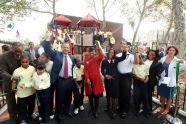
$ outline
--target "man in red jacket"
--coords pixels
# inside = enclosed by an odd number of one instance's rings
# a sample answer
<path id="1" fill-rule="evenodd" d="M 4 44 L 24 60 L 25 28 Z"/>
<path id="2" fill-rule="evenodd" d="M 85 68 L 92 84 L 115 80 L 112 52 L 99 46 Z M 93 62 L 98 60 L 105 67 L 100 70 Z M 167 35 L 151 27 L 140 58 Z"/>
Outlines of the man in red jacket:
<path id="1" fill-rule="evenodd" d="M 89 55 L 85 57 L 84 65 L 85 81 L 86 81 L 85 88 L 86 94 L 89 98 L 90 108 L 91 106 L 91 111 L 92 111 L 94 116 L 97 120 L 98 116 L 98 115 L 99 97 L 101 97 L 103 95 L 104 87 L 103 89 L 103 84 L 101 79 L 100 70 L 100 64 L 104 56 L 102 51 L 99 47 L 98 49 L 97 47 L 98 55 L 95 55 L 95 50 L 92 46 L 90 49 L 89 47 Z"/>

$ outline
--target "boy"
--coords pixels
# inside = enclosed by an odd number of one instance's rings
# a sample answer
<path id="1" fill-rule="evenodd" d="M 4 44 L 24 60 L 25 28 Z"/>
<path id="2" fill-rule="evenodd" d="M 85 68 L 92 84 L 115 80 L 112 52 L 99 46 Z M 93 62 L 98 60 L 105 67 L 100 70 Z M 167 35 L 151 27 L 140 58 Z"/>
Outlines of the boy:
<path id="1" fill-rule="evenodd" d="M 81 63 L 80 59 L 75 59 L 75 65 L 73 69 L 73 73 L 74 85 L 74 113 L 76 116 L 79 112 L 79 108 L 81 110 L 84 110 L 83 104 L 84 92 L 84 77 L 83 79 L 84 73 L 84 67 Z"/>
<path id="2" fill-rule="evenodd" d="M 45 70 L 45 65 L 40 63 L 36 67 L 36 71 L 33 75 L 33 83 L 34 87 L 36 90 L 37 95 L 40 105 L 40 106 L 38 105 L 39 112 L 40 118 L 41 123 L 49 123 L 50 109 L 50 104 L 49 106 L 50 100 L 50 77 L 49 72 L 48 74 Z"/>
<path id="3" fill-rule="evenodd" d="M 139 116 L 141 101 L 143 105 L 143 108 L 144 116 L 148 118 L 149 114 L 148 97 L 147 93 L 148 93 L 147 89 L 147 85 L 149 72 L 148 68 L 143 62 L 143 60 L 141 56 L 139 56 L 139 62 L 140 60 L 139 64 L 135 65 L 134 64 L 133 71 L 133 93 L 135 109 L 135 115 L 138 117 Z"/>

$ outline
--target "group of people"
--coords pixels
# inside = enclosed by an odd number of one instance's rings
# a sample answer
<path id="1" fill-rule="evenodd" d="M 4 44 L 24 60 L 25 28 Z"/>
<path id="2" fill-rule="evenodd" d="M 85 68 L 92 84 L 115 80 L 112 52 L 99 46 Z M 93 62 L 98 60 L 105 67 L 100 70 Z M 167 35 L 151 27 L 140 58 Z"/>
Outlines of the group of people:
<path id="1" fill-rule="evenodd" d="M 0 57 L 0 73 L 3 79 L 4 89 L 7 94 L 6 97 L 11 124 L 12 123 L 26 124 L 29 120 L 33 118 L 33 114 L 35 110 L 35 100 L 37 103 L 39 114 L 39 123 L 49 123 L 53 117 L 59 124 L 63 124 L 62 117 L 64 115 L 71 117 L 72 115 L 70 110 L 73 93 L 74 98 L 73 105 L 73 112 L 75 115 L 84 110 L 83 104 L 84 92 L 88 96 L 90 107 L 90 111 L 95 118 L 99 119 L 99 98 L 103 96 L 104 89 L 105 89 L 107 102 L 105 110 L 109 113 L 110 118 L 114 119 L 117 114 L 118 109 L 120 117 L 124 119 L 127 115 L 129 111 L 131 102 L 131 97 L 133 97 L 135 112 L 134 114 L 138 117 L 140 113 L 141 103 L 143 104 L 143 113 L 146 118 L 152 115 L 152 97 L 154 90 L 154 86 L 158 85 L 158 92 L 162 106 L 161 110 L 159 111 L 162 115 L 166 115 L 169 111 L 170 104 L 174 94 L 174 89 L 177 83 L 176 74 L 177 62 L 181 63 L 179 67 L 186 66 L 186 62 L 184 60 L 176 58 L 178 51 L 177 47 L 171 46 L 167 47 L 166 55 L 160 59 L 158 51 L 152 50 L 147 51 L 147 55 L 143 56 L 135 47 L 132 54 L 130 51 L 131 47 L 130 43 L 125 40 L 122 40 L 121 45 L 121 52 L 115 55 L 115 50 L 111 48 L 105 56 L 99 44 L 95 47 L 90 47 L 88 54 L 85 55 L 83 65 L 81 60 L 69 54 L 69 43 L 67 42 L 62 43 L 61 51 L 54 50 L 51 45 L 54 41 L 55 35 L 51 29 L 46 32 L 46 39 L 42 43 L 45 52 L 38 54 L 38 51 L 34 47 L 33 41 L 29 43 L 30 48 L 23 51 L 23 45 L 19 42 L 12 43 L 11 50 L 2 54 Z"/>

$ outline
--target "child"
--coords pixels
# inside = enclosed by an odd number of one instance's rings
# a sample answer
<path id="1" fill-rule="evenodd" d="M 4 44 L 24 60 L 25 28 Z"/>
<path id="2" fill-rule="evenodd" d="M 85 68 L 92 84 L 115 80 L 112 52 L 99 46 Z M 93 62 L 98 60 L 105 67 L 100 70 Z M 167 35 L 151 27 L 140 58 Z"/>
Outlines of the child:
<path id="1" fill-rule="evenodd" d="M 17 68 L 13 73 L 13 75 L 12 79 L 14 83 L 17 81 L 18 81 L 17 88 L 17 97 L 18 111 L 19 123 L 22 124 L 26 124 L 27 122 L 27 117 L 30 118 L 34 111 L 35 105 L 35 91 L 33 87 L 32 86 L 32 76 L 35 71 L 35 69 L 34 67 L 29 65 L 29 57 L 27 56 L 21 56 L 20 60 L 21 62 L 21 67 Z"/>
<path id="2" fill-rule="evenodd" d="M 79 108 L 81 110 L 84 110 L 83 104 L 84 92 L 84 83 L 83 79 L 84 71 L 83 73 L 84 67 L 85 66 L 81 65 L 81 61 L 79 59 L 75 59 L 75 64 L 76 64 L 73 69 L 73 78 L 75 83 L 74 84 L 74 91 L 73 89 L 74 93 L 74 113 L 76 116 L 79 112 Z"/>
<path id="3" fill-rule="evenodd" d="M 139 64 L 135 65 L 134 64 L 133 71 L 133 76 L 134 74 L 133 81 L 133 94 L 135 109 L 135 115 L 138 117 L 139 116 L 141 101 L 143 105 L 143 110 L 144 116 L 148 118 L 149 114 L 148 96 L 147 93 L 148 93 L 147 86 L 149 72 L 148 67 L 144 64 L 141 56 L 139 56 Z"/>
<path id="4" fill-rule="evenodd" d="M 50 88 L 49 90 L 50 84 L 50 75 L 46 72 L 45 71 L 45 65 L 40 63 L 36 66 L 36 71 L 33 75 L 33 83 L 35 90 L 36 88 L 36 92 L 38 99 L 39 104 L 40 102 L 40 106 L 38 105 L 39 112 L 40 118 L 41 123 L 49 123 L 50 109 L 50 104 L 49 106 L 50 100 Z"/>

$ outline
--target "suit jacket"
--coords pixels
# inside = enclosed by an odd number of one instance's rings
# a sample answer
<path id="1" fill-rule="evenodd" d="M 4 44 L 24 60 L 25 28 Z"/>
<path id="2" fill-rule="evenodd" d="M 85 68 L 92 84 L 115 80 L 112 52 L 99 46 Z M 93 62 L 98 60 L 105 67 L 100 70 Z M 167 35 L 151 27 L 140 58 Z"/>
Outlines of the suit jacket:
<path id="1" fill-rule="evenodd" d="M 35 49 L 35 56 L 37 59 L 38 54 L 39 56 L 38 49 L 35 48 L 34 51 Z M 28 48 L 24 50 L 29 53 L 29 54 L 31 57 L 30 48 Z"/>
<path id="2" fill-rule="evenodd" d="M 16 59 L 16 57 L 15 57 L 13 52 L 11 51 L 9 51 L 5 53 L 0 56 L 0 67 L 1 73 L 4 83 L 4 87 L 6 91 L 11 89 L 11 78 L 14 70 L 21 66 L 20 60 Z M 29 56 L 28 53 L 24 52 L 22 53 Z"/>
<path id="3" fill-rule="evenodd" d="M 150 67 L 149 72 L 149 83 L 147 83 L 153 87 L 156 85 L 157 85 L 158 81 L 158 77 L 160 73 L 161 75 L 162 69 L 162 64 L 156 61 L 153 61 L 153 62 Z"/>
<path id="4" fill-rule="evenodd" d="M 42 44 L 45 51 L 50 57 L 53 62 L 53 65 L 51 73 L 51 82 L 52 84 L 58 79 L 60 71 L 63 65 L 63 52 L 57 51 L 52 49 L 51 44 L 51 42 L 49 41 L 44 41 Z M 71 55 L 70 57 L 71 59 L 73 64 L 72 67 L 73 70 L 74 63 L 74 59 Z"/>

